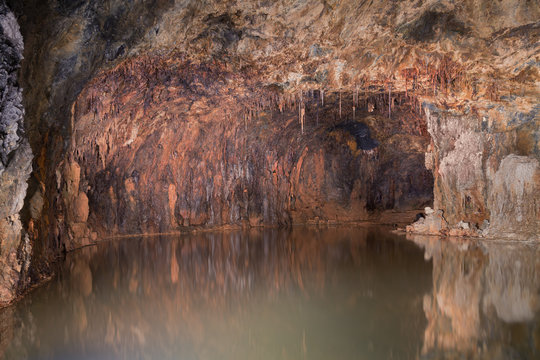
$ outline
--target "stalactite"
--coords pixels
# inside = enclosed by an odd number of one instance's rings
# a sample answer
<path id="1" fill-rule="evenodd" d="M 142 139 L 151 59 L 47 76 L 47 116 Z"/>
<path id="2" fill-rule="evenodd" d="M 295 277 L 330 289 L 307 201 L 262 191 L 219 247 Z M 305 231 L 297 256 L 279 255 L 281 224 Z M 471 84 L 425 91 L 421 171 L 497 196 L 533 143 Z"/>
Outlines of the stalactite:
<path id="1" fill-rule="evenodd" d="M 364 105 L 365 108 L 364 111 L 367 110 L 368 110 L 368 101 L 365 85 L 364 85 L 363 89 Z"/>
<path id="2" fill-rule="evenodd" d="M 388 113 L 390 119 L 391 117 L 391 107 L 392 103 L 391 96 L 391 89 L 392 85 L 393 84 L 389 83 L 389 95 L 388 99 L 389 103 L 388 106 Z"/>
<path id="3" fill-rule="evenodd" d="M 316 124 L 318 128 L 319 122 L 319 104 L 317 101 L 317 105 L 316 120 Z"/>
<path id="4" fill-rule="evenodd" d="M 300 100 L 298 106 L 299 104 L 299 117 L 301 128 L 301 133 L 304 134 L 304 124 L 305 110 L 303 100 L 303 95 L 301 90 L 300 93 Z"/>
<path id="5" fill-rule="evenodd" d="M 305 111 L 305 107 L 302 105 L 300 113 L 301 123 L 301 133 L 304 134 L 304 127 Z"/>
<path id="6" fill-rule="evenodd" d="M 342 116 L 341 105 L 342 105 L 341 102 L 341 89 L 339 92 L 339 116 L 340 120 Z"/>
<path id="7" fill-rule="evenodd" d="M 409 77 L 405 76 L 405 91 L 407 98 L 408 96 L 408 78 Z"/>
<path id="8" fill-rule="evenodd" d="M 357 104 L 358 96 L 358 89 L 356 85 L 355 87 L 355 91 L 353 93 L 353 104 L 352 108 L 353 112 L 353 121 L 355 121 L 355 112 Z"/>

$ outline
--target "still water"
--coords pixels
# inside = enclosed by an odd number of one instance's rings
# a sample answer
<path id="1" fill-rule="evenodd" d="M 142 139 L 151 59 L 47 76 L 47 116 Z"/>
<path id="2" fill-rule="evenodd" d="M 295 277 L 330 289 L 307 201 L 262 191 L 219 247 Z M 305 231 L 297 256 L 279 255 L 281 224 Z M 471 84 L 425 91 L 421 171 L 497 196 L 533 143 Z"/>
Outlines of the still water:
<path id="1" fill-rule="evenodd" d="M 466 241 L 447 241 L 431 237 L 404 238 L 382 228 L 342 227 L 321 229 L 300 227 L 289 230 L 272 229 L 121 239 L 106 242 L 71 253 L 59 266 L 58 277 L 35 290 L 14 306 L 0 310 L 0 358 L 7 359 L 440 359 L 527 359 L 540 358 L 540 256 L 538 246 Z"/>

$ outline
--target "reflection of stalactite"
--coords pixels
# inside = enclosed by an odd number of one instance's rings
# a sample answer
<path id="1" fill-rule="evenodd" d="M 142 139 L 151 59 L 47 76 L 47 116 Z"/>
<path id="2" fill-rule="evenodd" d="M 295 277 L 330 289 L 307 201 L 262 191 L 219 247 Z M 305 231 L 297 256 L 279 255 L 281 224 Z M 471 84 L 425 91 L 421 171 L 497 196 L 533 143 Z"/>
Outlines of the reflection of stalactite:
<path id="1" fill-rule="evenodd" d="M 64 269 L 47 290 L 47 299 L 59 299 L 51 308 L 59 308 L 59 312 L 39 311 L 26 315 L 32 308 L 23 307 L 28 322 L 11 342 L 14 352 L 20 344 L 39 344 L 45 347 L 47 338 L 41 337 L 51 328 L 60 327 L 66 331 L 62 341 L 80 347 L 105 344 L 104 351 L 112 351 L 118 358 L 127 358 L 131 352 L 146 357 L 156 344 L 166 350 L 180 339 L 190 344 L 213 344 L 214 339 L 204 335 L 217 329 L 208 327 L 217 324 L 225 324 L 229 327 L 242 326 L 237 322 L 263 299 L 270 301 L 287 297 L 312 298 L 333 290 L 337 278 L 344 268 L 363 270 L 350 272 L 366 280 L 362 283 L 366 291 L 381 285 L 376 280 L 378 267 L 387 261 L 423 266 L 419 252 L 396 251 L 402 248 L 411 249 L 407 244 L 382 237 L 380 231 L 361 228 L 339 228 L 323 230 L 319 229 L 304 229 L 292 232 L 275 230 L 221 233 L 205 233 L 175 237 L 158 237 L 146 239 L 120 239 L 95 247 L 86 248 L 68 257 Z M 347 308 L 360 299 L 357 290 L 347 288 L 343 300 L 346 304 L 334 304 Z M 416 286 L 405 304 L 416 302 L 425 284 L 420 287 Z"/>

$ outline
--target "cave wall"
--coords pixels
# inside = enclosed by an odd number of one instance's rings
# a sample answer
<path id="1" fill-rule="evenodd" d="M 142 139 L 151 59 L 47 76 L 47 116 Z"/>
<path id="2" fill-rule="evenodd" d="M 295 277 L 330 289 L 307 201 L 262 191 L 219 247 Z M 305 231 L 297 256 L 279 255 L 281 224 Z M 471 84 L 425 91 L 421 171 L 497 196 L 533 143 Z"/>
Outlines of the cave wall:
<path id="1" fill-rule="evenodd" d="M 227 62 L 230 72 L 241 72 L 248 68 L 261 87 L 272 86 L 286 96 L 298 97 L 311 91 L 341 92 L 357 100 L 345 107 L 350 112 L 359 100 L 387 94 L 393 104 L 402 92 L 421 104 L 433 142 L 426 161 L 435 178 L 435 205 L 452 228 L 462 221 L 481 227 L 484 220 L 490 220 L 492 230 L 481 233 L 486 236 L 504 235 L 531 238 L 538 223 L 538 204 L 530 201 L 538 191 L 538 87 L 538 46 L 540 5 L 526 0 L 482 1 L 372 1 L 368 2 L 303 0 L 271 2 L 197 1 L 132 1 L 129 6 L 118 0 L 88 1 L 10 1 L 18 14 L 27 43 L 22 79 L 25 89 L 26 121 L 31 145 L 36 156 L 34 177 L 30 186 L 30 197 L 43 198 L 42 212 L 34 220 L 37 236 L 42 238 L 36 251 L 52 256 L 63 248 L 64 231 L 58 230 L 57 222 L 65 222 L 68 217 L 56 173 L 69 150 L 76 120 L 71 108 L 88 81 L 126 60 L 149 56 L 182 54 L 185 61 L 208 64 L 215 60 Z M 523 186 L 515 189 L 504 175 L 521 166 L 516 161 L 524 164 Z M 385 188 L 368 200 L 368 208 L 376 208 L 393 186 L 387 179 Z M 513 210 L 501 204 L 523 203 Z M 85 202 L 76 193 L 71 196 L 81 204 Z M 503 156 L 510 156 L 500 172 Z M 470 151 L 482 152 L 481 160 Z M 499 187 L 506 195 L 497 197 Z"/>
<path id="2" fill-rule="evenodd" d="M 30 261 L 31 245 L 22 224 L 20 213 L 23 206 L 27 188 L 27 180 L 32 170 L 32 151 L 25 133 L 23 120 L 24 110 L 22 103 L 22 92 L 18 80 L 18 71 L 22 59 L 23 41 L 16 18 L 5 4 L 0 3 L 0 205 L 0 306 L 12 299 L 13 294 L 26 284 L 25 278 Z"/>
<path id="3" fill-rule="evenodd" d="M 56 173 L 56 182 L 60 196 L 55 200 L 65 217 L 55 227 L 69 249 L 94 241 L 100 235 L 175 231 L 188 226 L 251 226 L 302 223 L 332 223 L 376 219 L 381 212 L 390 211 L 397 215 L 432 204 L 432 175 L 424 166 L 424 151 L 429 141 L 425 121 L 415 112 L 414 101 L 403 94 L 395 105 L 393 118 L 386 117 L 385 96 L 367 98 L 356 104 L 359 110 L 352 113 L 355 99 L 352 93 L 327 93 L 325 97 L 318 90 L 288 96 L 270 87 L 263 87 L 251 71 L 232 72 L 226 63 L 195 64 L 185 60 L 182 54 L 171 56 L 148 56 L 126 61 L 96 77 L 81 93 L 72 109 L 73 134 L 69 148 Z M 367 111 L 369 102 L 377 105 L 385 115 Z"/>
<path id="4" fill-rule="evenodd" d="M 451 226 L 461 221 L 469 223 L 473 226 L 489 225 L 482 235 L 493 237 L 504 237 L 516 239 L 538 239 L 540 224 L 540 174 L 539 121 L 538 112 L 540 108 L 538 104 L 528 111 L 521 111 L 501 106 L 482 113 L 474 113 L 474 109 L 468 109 L 463 113 L 438 109 L 432 106 L 425 106 L 428 125 L 433 144 L 426 156 L 435 176 L 434 193 L 434 208 L 444 210 L 444 217 Z"/>
<path id="5" fill-rule="evenodd" d="M 153 27 L 158 17 L 172 2 L 159 0 L 154 1 L 140 0 L 127 3 L 123 1 L 89 1 L 53 0 L 49 1 L 33 0 L 16 1 L 6 0 L 18 20 L 25 43 L 24 58 L 20 65 L 19 82 L 24 89 L 22 103 L 25 109 L 24 128 L 33 156 L 29 155 L 33 172 L 26 183 L 26 200 L 22 210 L 21 226 L 27 230 L 32 256 L 28 277 L 30 282 L 38 282 L 52 274 L 50 265 L 66 248 L 56 229 L 57 221 L 61 221 L 65 216 L 56 201 L 58 194 L 55 175 L 60 162 L 67 150 L 72 131 L 70 120 L 72 105 L 81 90 L 97 71 L 125 58 L 129 50 L 145 36 L 147 30 Z M 18 293 L 10 287 L 8 299 L 13 299 Z M 17 166 L 20 172 L 25 166 Z M 23 175 L 16 178 L 23 179 Z"/>

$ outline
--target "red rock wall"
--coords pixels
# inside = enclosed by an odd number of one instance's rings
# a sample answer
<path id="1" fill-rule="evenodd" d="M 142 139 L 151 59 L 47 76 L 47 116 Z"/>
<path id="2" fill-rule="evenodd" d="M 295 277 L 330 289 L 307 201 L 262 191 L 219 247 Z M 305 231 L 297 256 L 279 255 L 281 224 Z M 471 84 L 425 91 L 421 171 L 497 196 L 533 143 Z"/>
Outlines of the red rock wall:
<path id="1" fill-rule="evenodd" d="M 432 178 L 424 166 L 423 152 L 428 142 L 425 124 L 403 96 L 396 100 L 396 111 L 393 121 L 378 114 L 362 112 L 369 102 L 386 114 L 384 95 L 363 100 L 353 115 L 371 128 L 371 135 L 380 145 L 370 150 L 361 150 L 353 136 L 339 125 L 352 121 L 352 94 L 327 94 L 324 105 L 320 92 L 305 92 L 296 96 L 285 96 L 274 89 L 259 87 L 250 71 L 232 74 L 224 64 L 191 64 L 178 57 L 146 57 L 127 62 L 99 76 L 83 90 L 72 110 L 73 137 L 70 147 L 57 175 L 61 216 L 56 228 L 62 228 L 62 219 L 67 226 L 69 238 L 68 248 L 91 242 L 98 232 L 103 234 L 171 231 L 189 225 L 284 225 L 300 222 L 367 220 L 383 210 L 410 210 L 431 203 Z M 303 134 L 299 116 L 304 111 Z"/>

